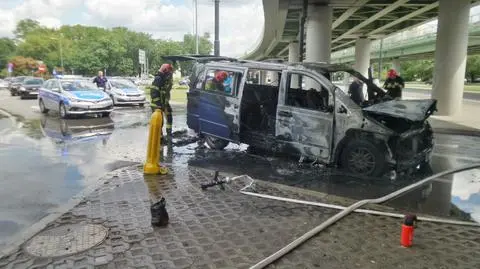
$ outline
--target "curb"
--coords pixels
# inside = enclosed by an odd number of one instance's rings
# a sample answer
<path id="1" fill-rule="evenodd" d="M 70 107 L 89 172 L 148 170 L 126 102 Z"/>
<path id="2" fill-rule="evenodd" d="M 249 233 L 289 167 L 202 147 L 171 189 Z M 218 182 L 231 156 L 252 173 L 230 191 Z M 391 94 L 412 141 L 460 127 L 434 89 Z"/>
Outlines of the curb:
<path id="1" fill-rule="evenodd" d="M 480 130 L 467 130 L 463 129 L 443 128 L 433 128 L 434 133 L 441 134 L 456 135 L 463 136 L 480 137 Z"/>
<path id="2" fill-rule="evenodd" d="M 408 85 L 406 84 L 404 89 L 408 91 L 409 89 L 414 90 L 431 91 L 433 90 L 430 88 L 426 88 L 412 87 L 408 87 Z M 464 89 L 463 93 L 464 92 L 475 94 L 479 94 L 480 96 L 480 91 L 465 91 Z"/>

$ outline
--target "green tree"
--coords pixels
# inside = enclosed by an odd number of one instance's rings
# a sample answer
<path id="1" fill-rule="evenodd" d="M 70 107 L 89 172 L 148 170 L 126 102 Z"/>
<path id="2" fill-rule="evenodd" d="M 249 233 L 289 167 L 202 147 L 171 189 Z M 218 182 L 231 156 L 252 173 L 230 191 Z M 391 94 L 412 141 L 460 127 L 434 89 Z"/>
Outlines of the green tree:
<path id="1" fill-rule="evenodd" d="M 15 67 L 13 73 L 14 76 L 29 75 L 35 74 L 34 73 L 38 67 L 38 61 L 34 59 L 29 57 L 16 56 L 9 60 L 14 64 Z"/>
<path id="2" fill-rule="evenodd" d="M 474 82 L 476 78 L 480 76 L 480 55 L 471 55 L 473 56 L 468 56 L 466 66 L 466 74 L 471 82 Z"/>
<path id="3" fill-rule="evenodd" d="M 8 38 L 0 38 L 0 69 L 5 67 L 8 63 L 8 59 L 14 55 L 16 48 L 16 46 L 13 40 Z"/>
<path id="4" fill-rule="evenodd" d="M 206 32 L 201 36 L 199 38 L 199 54 L 203 55 L 207 55 L 211 54 L 213 49 L 213 45 L 211 41 L 209 40 L 210 38 L 210 33 Z M 184 47 L 183 53 L 188 54 L 196 54 L 195 36 L 191 34 L 185 34 L 183 40 L 183 49 Z"/>
<path id="5" fill-rule="evenodd" d="M 36 31 L 37 30 L 42 28 L 39 22 L 35 20 L 29 19 L 25 19 L 18 22 L 15 29 L 13 33 L 14 33 L 17 39 L 24 39 L 28 34 Z"/>
<path id="6" fill-rule="evenodd" d="M 199 55 L 210 55 L 213 49 L 213 45 L 210 39 L 210 33 L 206 32 L 204 35 L 199 37 Z M 182 47 L 183 45 L 183 54 L 196 54 L 195 36 L 191 34 L 185 34 L 184 37 Z M 182 76 L 186 76 L 186 75 L 191 73 L 191 70 L 193 66 L 193 61 L 188 61 L 186 62 L 181 62 L 180 65 Z"/>
<path id="7" fill-rule="evenodd" d="M 413 81 L 417 80 L 426 81 L 433 79 L 434 61 L 432 60 L 413 60 L 411 61 L 402 61 L 401 66 L 401 74 L 405 81 Z"/>
<path id="8" fill-rule="evenodd" d="M 118 27 L 110 29 L 77 25 L 73 26 L 63 26 L 58 29 L 53 29 L 42 27 L 34 20 L 23 20 L 18 23 L 15 32 L 18 39 L 18 44 L 16 48 L 16 55 L 41 60 L 47 65 L 49 69 L 58 68 L 61 64 L 61 56 L 62 54 L 65 71 L 69 72 L 75 70 L 75 74 L 88 75 L 93 75 L 99 70 L 106 69 L 109 76 L 113 75 L 138 74 L 139 69 L 138 56 L 138 50 L 142 49 L 146 51 L 151 73 L 155 73 L 164 60 L 161 56 L 170 55 L 195 54 L 195 38 L 191 35 L 185 35 L 182 41 L 154 39 L 150 34 L 132 31 L 124 27 Z M 213 48 L 208 32 L 200 38 L 199 48 L 201 54 L 210 54 Z M 191 63 L 186 63 L 181 65 L 184 72 L 190 69 Z"/>

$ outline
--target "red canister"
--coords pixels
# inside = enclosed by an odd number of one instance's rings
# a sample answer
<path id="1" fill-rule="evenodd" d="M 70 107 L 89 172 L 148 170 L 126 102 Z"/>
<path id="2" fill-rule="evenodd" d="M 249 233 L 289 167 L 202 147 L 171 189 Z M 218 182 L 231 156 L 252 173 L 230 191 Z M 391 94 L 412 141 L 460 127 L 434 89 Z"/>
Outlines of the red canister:
<path id="1" fill-rule="evenodd" d="M 402 225 L 401 238 L 401 245 L 404 247 L 411 247 L 413 242 L 414 230 L 415 223 L 417 219 L 418 218 L 414 215 L 406 215 L 404 221 Z"/>

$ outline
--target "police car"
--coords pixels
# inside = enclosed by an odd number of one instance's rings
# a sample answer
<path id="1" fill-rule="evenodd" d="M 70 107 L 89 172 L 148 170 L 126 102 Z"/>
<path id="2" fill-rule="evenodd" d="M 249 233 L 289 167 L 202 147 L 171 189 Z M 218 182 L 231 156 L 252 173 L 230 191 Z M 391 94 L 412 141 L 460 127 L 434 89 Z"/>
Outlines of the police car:
<path id="1" fill-rule="evenodd" d="M 45 82 L 39 91 L 38 99 L 41 112 L 46 113 L 51 110 L 54 111 L 58 111 L 62 118 L 68 118 L 69 116 L 76 115 L 99 114 L 103 116 L 109 116 L 113 109 L 113 103 L 110 97 L 104 92 L 96 87 L 96 85 L 87 80 L 73 79 L 52 79 Z"/>
<path id="2" fill-rule="evenodd" d="M 146 101 L 146 99 L 144 91 L 140 90 L 135 84 L 130 81 L 126 79 L 120 79 L 114 78 L 116 79 L 108 79 L 107 84 L 106 93 L 110 96 L 115 106 L 116 105 L 126 104 L 133 105 L 138 105 L 141 107 L 143 107 Z"/>

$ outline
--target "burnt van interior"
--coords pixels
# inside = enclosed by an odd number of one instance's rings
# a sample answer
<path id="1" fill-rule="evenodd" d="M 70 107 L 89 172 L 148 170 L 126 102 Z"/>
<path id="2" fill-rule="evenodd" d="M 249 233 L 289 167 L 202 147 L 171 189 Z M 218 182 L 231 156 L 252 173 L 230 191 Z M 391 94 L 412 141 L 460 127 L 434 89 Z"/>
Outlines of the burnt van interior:
<path id="1" fill-rule="evenodd" d="M 249 75 L 244 86 L 242 99 L 240 116 L 241 120 L 241 133 L 245 133 L 245 136 L 257 134 L 268 135 L 275 135 L 275 127 L 276 113 L 278 101 L 279 88 L 281 76 L 281 72 L 271 71 L 268 72 L 270 76 L 261 78 L 260 70 L 249 70 Z"/>

